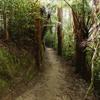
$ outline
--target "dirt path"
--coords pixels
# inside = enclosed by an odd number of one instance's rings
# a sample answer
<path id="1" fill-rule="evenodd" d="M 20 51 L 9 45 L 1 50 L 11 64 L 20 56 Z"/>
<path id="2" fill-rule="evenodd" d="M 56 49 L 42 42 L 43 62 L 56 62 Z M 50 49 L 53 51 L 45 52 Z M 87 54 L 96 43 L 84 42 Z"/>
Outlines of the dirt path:
<path id="1" fill-rule="evenodd" d="M 74 68 L 69 66 L 68 64 L 59 57 L 56 55 L 55 51 L 51 50 L 53 49 L 47 48 L 46 53 L 45 62 L 46 71 L 39 76 L 41 77 L 38 83 L 30 89 L 25 92 L 15 99 L 16 100 L 83 100 L 83 98 L 86 92 L 87 88 L 87 84 L 83 80 L 78 77 L 78 75 L 75 75 L 74 72 Z M 93 96 L 89 96 L 87 100 L 97 100 L 92 98 L 94 97 Z"/>

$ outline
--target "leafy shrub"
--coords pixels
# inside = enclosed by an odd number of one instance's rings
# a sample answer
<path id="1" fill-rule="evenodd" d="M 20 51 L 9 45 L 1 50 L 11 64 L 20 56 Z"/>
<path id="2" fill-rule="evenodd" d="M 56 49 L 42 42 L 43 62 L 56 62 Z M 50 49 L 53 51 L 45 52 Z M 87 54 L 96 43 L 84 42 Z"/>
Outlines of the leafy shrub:
<path id="1" fill-rule="evenodd" d="M 16 51 L 11 51 L 4 47 L 0 48 L 0 90 L 1 92 L 4 87 L 4 89 L 8 86 L 13 82 L 17 83 L 15 82 L 17 81 L 15 80 L 19 78 L 19 80 L 17 80 L 18 81 L 20 82 L 22 80 L 28 81 L 32 79 L 35 73 L 35 69 L 33 68 L 35 68 L 35 64 L 34 59 L 32 55 L 32 54 L 25 50 L 24 49 L 19 51 L 18 52 L 18 49 L 16 53 L 13 53 Z M 17 49 L 16 47 L 15 49 Z"/>
<path id="2" fill-rule="evenodd" d="M 76 44 L 74 42 L 74 37 L 72 32 L 67 32 L 69 33 L 65 33 L 64 35 L 63 48 L 63 56 L 68 59 L 72 58 L 72 56 L 73 56 L 75 52 L 74 45 L 72 44 Z"/>
<path id="3" fill-rule="evenodd" d="M 51 47 L 57 49 L 57 38 L 56 33 L 53 33 L 47 32 L 45 36 L 45 42 L 46 46 Z"/>

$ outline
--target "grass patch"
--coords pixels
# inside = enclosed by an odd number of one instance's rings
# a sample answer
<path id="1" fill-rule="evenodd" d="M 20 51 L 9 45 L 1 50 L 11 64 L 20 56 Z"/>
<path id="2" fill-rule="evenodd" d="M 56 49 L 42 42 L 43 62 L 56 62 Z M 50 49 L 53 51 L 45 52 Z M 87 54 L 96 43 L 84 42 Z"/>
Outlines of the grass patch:
<path id="1" fill-rule="evenodd" d="M 23 80 L 25 81 L 29 81 L 33 79 L 36 72 L 35 71 L 35 63 L 33 55 L 29 52 L 27 50 L 23 49 L 18 50 L 18 48 L 14 47 L 13 46 L 13 51 L 11 46 L 11 48 L 5 47 L 1 47 L 0 50 L 0 94 L 3 91 L 5 91 L 11 86 L 14 84 L 15 84 Z"/>

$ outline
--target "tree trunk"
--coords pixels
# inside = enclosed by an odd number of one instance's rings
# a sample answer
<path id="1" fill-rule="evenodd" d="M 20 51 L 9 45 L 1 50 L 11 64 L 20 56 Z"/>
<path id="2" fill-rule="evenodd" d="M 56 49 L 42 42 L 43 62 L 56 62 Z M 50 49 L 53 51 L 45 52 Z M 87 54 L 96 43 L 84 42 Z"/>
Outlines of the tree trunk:
<path id="1" fill-rule="evenodd" d="M 41 19 L 39 18 L 38 17 L 35 21 L 35 42 L 34 40 L 35 44 L 35 48 L 34 52 L 37 68 L 38 66 L 38 70 L 41 70 L 40 65 L 41 67 L 42 61 L 42 42 L 41 38 L 42 32 L 41 23 Z"/>
<path id="2" fill-rule="evenodd" d="M 88 79 L 90 79 L 90 76 L 89 71 L 87 67 L 86 60 L 86 48 L 87 46 L 86 45 L 82 45 L 82 43 L 88 39 L 88 34 L 87 36 L 88 32 L 87 34 L 84 32 L 87 32 L 86 28 L 84 24 L 83 19 L 80 19 L 83 17 L 81 17 L 76 13 L 72 11 L 73 16 L 74 28 L 75 38 L 76 48 L 75 46 L 76 50 L 75 59 L 76 57 L 75 61 L 76 59 L 76 71 L 80 73 L 83 77 L 83 78 Z"/>
<path id="3" fill-rule="evenodd" d="M 58 55 L 62 55 L 63 42 L 63 40 L 62 42 L 63 38 L 62 35 L 63 37 L 62 32 L 62 19 L 63 15 L 62 8 L 60 7 L 58 7 L 58 22 L 57 29 L 58 41 Z"/>

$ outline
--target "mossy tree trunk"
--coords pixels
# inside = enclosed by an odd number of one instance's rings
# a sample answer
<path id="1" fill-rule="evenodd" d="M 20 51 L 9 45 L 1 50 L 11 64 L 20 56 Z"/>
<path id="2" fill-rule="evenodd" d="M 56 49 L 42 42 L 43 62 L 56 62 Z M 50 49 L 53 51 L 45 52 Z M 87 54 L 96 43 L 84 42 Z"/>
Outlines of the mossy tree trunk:
<path id="1" fill-rule="evenodd" d="M 45 48 L 44 38 L 46 31 L 47 33 L 48 27 L 48 26 L 51 15 L 50 13 L 47 14 L 45 10 L 45 7 L 41 7 L 43 8 L 38 9 L 39 13 L 39 15 L 35 17 L 38 17 L 36 18 L 34 23 L 35 27 L 34 42 L 35 45 L 34 50 L 35 52 L 34 53 L 36 62 L 36 66 L 39 68 L 37 69 L 41 71 L 42 70 L 41 66 L 43 61 L 44 52 Z"/>

